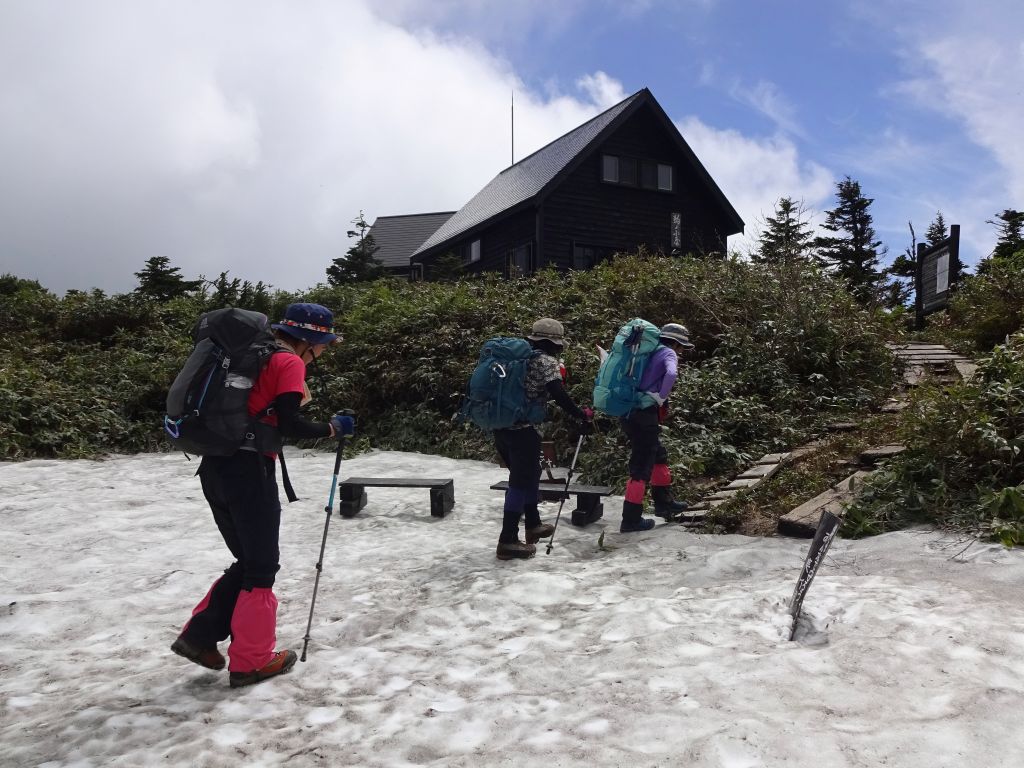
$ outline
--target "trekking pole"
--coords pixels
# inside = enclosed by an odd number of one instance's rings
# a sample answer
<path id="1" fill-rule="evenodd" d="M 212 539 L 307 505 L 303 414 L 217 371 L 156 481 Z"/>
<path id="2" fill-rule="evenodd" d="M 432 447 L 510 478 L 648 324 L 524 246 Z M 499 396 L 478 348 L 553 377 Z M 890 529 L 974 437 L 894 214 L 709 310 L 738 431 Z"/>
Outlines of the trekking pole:
<path id="1" fill-rule="evenodd" d="M 568 497 L 568 490 L 573 473 L 583 441 L 584 436 L 581 432 L 579 436 L 573 459 L 568 471 L 566 481 L 552 533 L 546 548 L 546 554 L 550 555 L 553 544 L 553 539 L 557 529 L 561 514 L 565 501 Z"/>
<path id="2" fill-rule="evenodd" d="M 316 574 L 313 593 L 305 637 L 300 661 L 306 662 L 307 651 L 314 609 L 323 562 L 329 526 L 332 514 L 335 494 L 338 482 L 339 471 L 345 444 L 347 437 L 343 435 L 338 443 L 335 458 L 333 475 L 328 502 L 325 508 L 326 516 L 319 558 L 316 567 Z"/>

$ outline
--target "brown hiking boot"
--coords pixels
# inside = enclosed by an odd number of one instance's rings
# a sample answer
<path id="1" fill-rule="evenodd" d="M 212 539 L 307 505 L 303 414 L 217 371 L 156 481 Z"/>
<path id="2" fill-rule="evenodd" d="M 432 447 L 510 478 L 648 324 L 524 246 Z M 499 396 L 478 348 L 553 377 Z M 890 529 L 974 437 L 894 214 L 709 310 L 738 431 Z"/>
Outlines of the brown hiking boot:
<path id="1" fill-rule="evenodd" d="M 212 670 L 222 670 L 225 666 L 225 658 L 215 647 L 210 649 L 202 649 L 193 645 L 182 636 L 179 636 L 169 648 L 173 652 L 199 665 Z"/>
<path id="2" fill-rule="evenodd" d="M 251 685 L 289 671 L 297 661 L 297 654 L 290 650 L 275 652 L 270 662 L 261 668 L 248 672 L 240 672 L 234 671 L 230 672 L 230 686 L 234 688 Z"/>
<path id="3" fill-rule="evenodd" d="M 536 552 L 536 547 L 531 543 L 525 543 L 518 541 L 512 542 L 499 542 L 497 546 L 496 553 L 497 558 L 501 560 L 520 559 L 527 559 L 533 557 Z"/>
<path id="4" fill-rule="evenodd" d="M 525 532 L 527 544 L 534 544 L 541 539 L 549 537 L 554 533 L 555 527 L 550 524 L 541 523 L 532 528 L 527 528 Z"/>

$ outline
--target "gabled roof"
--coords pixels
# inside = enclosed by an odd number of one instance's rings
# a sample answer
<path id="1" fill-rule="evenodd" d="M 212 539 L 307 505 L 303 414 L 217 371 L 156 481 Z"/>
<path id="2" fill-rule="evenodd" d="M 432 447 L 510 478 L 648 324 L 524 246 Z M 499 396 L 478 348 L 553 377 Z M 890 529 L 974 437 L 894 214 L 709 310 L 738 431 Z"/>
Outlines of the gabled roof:
<path id="1" fill-rule="evenodd" d="M 527 203 L 555 186 L 557 181 L 577 166 L 589 148 L 599 143 L 619 126 L 643 104 L 650 104 L 680 149 L 701 176 L 738 232 L 744 230 L 742 220 L 648 89 L 644 88 L 597 116 L 501 172 L 414 251 L 412 258 L 436 249 L 506 212 Z"/>
<path id="2" fill-rule="evenodd" d="M 494 216 L 534 197 L 596 139 L 643 91 L 633 95 L 501 172 L 430 237 L 413 255 L 414 256 L 463 233 Z"/>
<path id="3" fill-rule="evenodd" d="M 445 212 L 377 217 L 368 233 L 374 240 L 378 248 L 373 257 L 388 269 L 405 268 L 409 266 L 411 254 L 455 213 L 450 211 Z"/>

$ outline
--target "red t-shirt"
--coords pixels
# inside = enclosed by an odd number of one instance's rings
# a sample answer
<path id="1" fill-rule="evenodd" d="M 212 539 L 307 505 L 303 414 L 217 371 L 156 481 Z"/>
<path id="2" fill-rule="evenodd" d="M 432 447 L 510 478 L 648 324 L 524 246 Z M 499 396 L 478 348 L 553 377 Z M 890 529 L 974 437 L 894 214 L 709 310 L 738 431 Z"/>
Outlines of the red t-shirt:
<path id="1" fill-rule="evenodd" d="M 305 393 L 305 363 L 298 355 L 285 351 L 274 353 L 254 384 L 248 402 L 248 415 L 253 416 L 270 406 L 280 394 L 295 392 L 301 394 Z M 274 426 L 278 424 L 276 412 L 264 417 L 260 421 Z"/>

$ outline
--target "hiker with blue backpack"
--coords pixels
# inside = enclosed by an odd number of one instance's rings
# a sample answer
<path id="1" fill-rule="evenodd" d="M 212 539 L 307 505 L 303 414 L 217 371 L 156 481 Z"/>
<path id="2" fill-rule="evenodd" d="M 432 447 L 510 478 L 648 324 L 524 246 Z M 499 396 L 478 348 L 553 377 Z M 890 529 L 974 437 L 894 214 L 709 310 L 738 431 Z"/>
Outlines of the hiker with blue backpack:
<path id="1" fill-rule="evenodd" d="M 553 534 L 554 526 L 542 522 L 539 512 L 541 465 L 541 437 L 535 426 L 545 420 L 547 400 L 553 400 L 571 418 L 578 422 L 582 433 L 589 433 L 593 410 L 578 406 L 564 388 L 560 356 L 565 344 L 563 323 L 550 318 L 540 318 L 534 324 L 527 338 L 494 338 L 485 343 L 469 384 L 469 390 L 460 412 L 462 417 L 493 433 L 496 449 L 509 470 L 509 479 L 503 507 L 503 523 L 496 550 L 496 557 L 502 560 L 531 558 L 536 552 L 536 542 Z M 525 517 L 525 542 L 519 539 L 520 517 Z"/>
<path id="2" fill-rule="evenodd" d="M 231 688 L 253 684 L 291 670 L 298 658 L 292 650 L 275 650 L 277 600 L 272 589 L 279 566 L 279 536 L 281 509 L 276 480 L 276 460 L 284 437 L 303 439 L 334 437 L 340 440 L 354 432 L 354 417 L 344 411 L 321 423 L 305 420 L 298 411 L 310 398 L 305 367 L 315 362 L 328 347 L 338 342 L 331 311 L 317 304 L 299 303 L 288 306 L 284 319 L 268 328 L 266 316 L 233 308 L 206 314 L 197 325 L 197 346 L 172 388 L 165 425 L 177 446 L 203 456 L 198 474 L 217 527 L 235 560 L 198 604 L 170 650 L 207 669 L 222 670 L 226 662 L 216 645 L 230 636 L 228 669 Z M 234 444 L 220 427 L 234 415 L 240 420 Z M 221 431 L 218 444 L 210 436 Z"/>
<path id="3" fill-rule="evenodd" d="M 595 408 L 605 414 L 618 417 L 630 444 L 629 477 L 626 487 L 620 532 L 627 533 L 651 530 L 656 522 L 643 518 L 646 485 L 650 483 L 655 515 L 669 520 L 686 509 L 686 504 L 674 500 L 671 491 L 672 478 L 666 450 L 660 441 L 660 425 L 667 416 L 667 402 L 678 373 L 678 356 L 694 348 L 685 325 L 670 323 L 660 328 L 639 318 L 624 325 L 617 335 L 611 352 L 602 361 L 595 384 L 594 399 Z"/>

